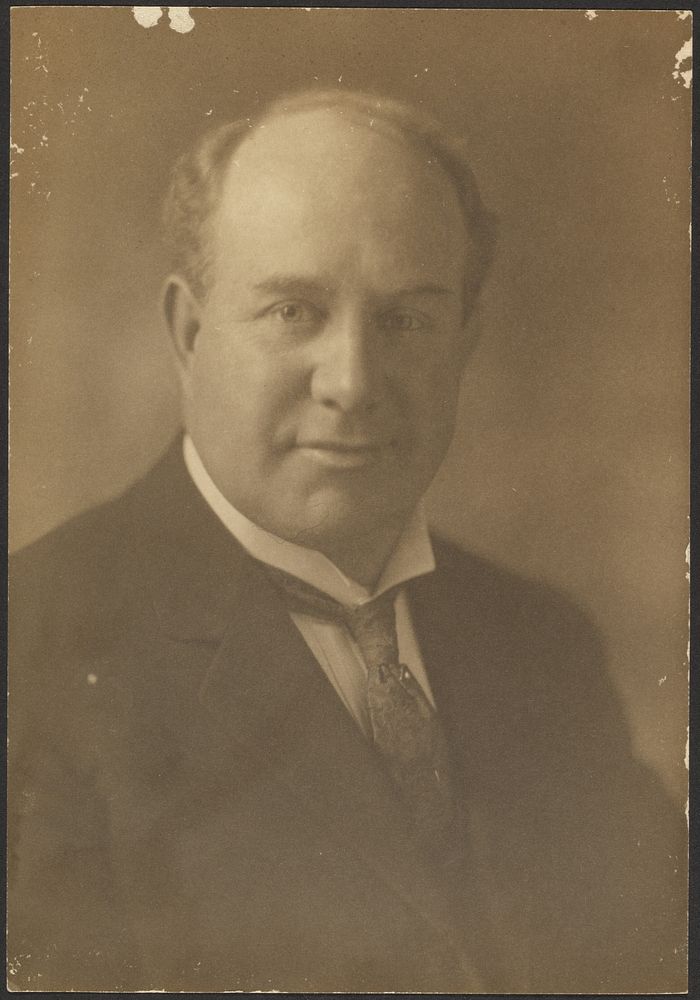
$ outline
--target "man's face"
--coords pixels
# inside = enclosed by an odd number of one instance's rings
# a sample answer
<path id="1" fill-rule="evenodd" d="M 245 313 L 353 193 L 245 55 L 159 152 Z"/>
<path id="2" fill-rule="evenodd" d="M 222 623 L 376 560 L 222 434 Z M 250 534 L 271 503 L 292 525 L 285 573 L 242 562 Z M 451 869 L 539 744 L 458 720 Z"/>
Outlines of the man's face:
<path id="1" fill-rule="evenodd" d="M 215 223 L 212 283 L 183 372 L 186 424 L 207 470 L 225 497 L 251 520 L 279 536 L 321 550 L 332 558 L 350 544 L 367 544 L 396 534 L 433 478 L 452 437 L 460 377 L 466 353 L 462 285 L 470 250 L 456 194 L 441 169 L 394 137 L 326 111 L 310 111 L 266 122 L 233 154 Z"/>

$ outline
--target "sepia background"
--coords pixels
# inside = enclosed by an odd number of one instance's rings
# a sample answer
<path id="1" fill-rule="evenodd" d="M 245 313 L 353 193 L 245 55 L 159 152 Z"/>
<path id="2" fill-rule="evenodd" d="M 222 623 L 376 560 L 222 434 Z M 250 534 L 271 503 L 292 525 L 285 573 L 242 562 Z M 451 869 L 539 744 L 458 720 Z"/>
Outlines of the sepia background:
<path id="1" fill-rule="evenodd" d="M 673 11 L 374 10 L 193 8 L 171 27 L 167 13 L 146 29 L 128 8 L 33 7 L 12 12 L 11 321 L 11 548 L 20 548 L 77 512 L 118 492 L 141 473 L 168 443 L 178 424 L 177 393 L 158 305 L 164 262 L 158 238 L 158 205 L 172 161 L 203 128 L 249 114 L 280 91 L 317 84 L 374 90 L 421 105 L 467 139 L 485 201 L 501 217 L 501 248 L 477 318 L 482 341 L 466 377 L 457 439 L 429 497 L 433 522 L 454 539 L 517 570 L 562 586 L 595 618 L 607 641 L 615 681 L 623 696 L 639 750 L 659 771 L 678 802 L 685 802 L 687 592 L 686 588 L 690 101 L 684 44 L 691 34 L 691 20 Z"/>

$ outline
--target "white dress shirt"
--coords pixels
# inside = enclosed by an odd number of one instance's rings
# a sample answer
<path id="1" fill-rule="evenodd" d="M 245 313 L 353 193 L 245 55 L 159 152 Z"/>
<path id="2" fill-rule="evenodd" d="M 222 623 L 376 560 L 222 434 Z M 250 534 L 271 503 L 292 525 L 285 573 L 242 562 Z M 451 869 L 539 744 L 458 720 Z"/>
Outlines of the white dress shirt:
<path id="1" fill-rule="evenodd" d="M 279 538 L 253 523 L 229 503 L 209 476 L 190 437 L 186 434 L 183 444 L 184 461 L 192 480 L 206 502 L 228 530 L 252 557 L 295 576 L 347 606 L 358 606 L 410 579 L 434 571 L 435 560 L 422 507 L 418 507 L 400 537 L 373 591 L 349 578 L 322 553 Z M 361 653 L 349 630 L 342 624 L 323 620 L 310 613 L 290 612 L 291 618 L 347 709 L 366 734 L 371 732 L 366 703 L 366 667 Z M 400 661 L 406 665 L 434 706 L 434 701 L 413 627 L 407 593 L 400 589 L 395 600 L 397 632 Z"/>

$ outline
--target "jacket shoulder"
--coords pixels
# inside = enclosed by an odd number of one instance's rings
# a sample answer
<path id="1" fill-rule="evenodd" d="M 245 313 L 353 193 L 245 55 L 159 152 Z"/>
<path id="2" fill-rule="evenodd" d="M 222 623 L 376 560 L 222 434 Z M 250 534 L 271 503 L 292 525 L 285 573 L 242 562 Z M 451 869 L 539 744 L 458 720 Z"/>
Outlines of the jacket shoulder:
<path id="1" fill-rule="evenodd" d="M 19 622 L 28 615 L 35 628 L 39 625 L 59 624 L 59 617 L 75 626 L 94 618 L 103 619 L 115 610 L 141 576 L 153 542 L 163 531 L 181 494 L 173 486 L 178 462 L 174 444 L 156 465 L 119 495 L 76 516 L 11 556 L 9 562 L 9 595 L 13 621 Z"/>
<path id="2" fill-rule="evenodd" d="M 442 598 L 455 610 L 469 608 L 486 623 L 501 624 L 509 622 L 511 627 L 535 633 L 554 629 L 561 637 L 572 630 L 586 633 L 590 640 L 601 641 L 599 633 L 591 618 L 574 597 L 562 589 L 540 579 L 523 575 L 478 554 L 465 550 L 451 541 L 436 536 L 434 543 L 437 567 L 442 587 Z"/>
<path id="3" fill-rule="evenodd" d="M 8 571 L 8 585 L 10 608 L 10 638 L 20 630 L 38 638 L 52 633 L 56 641 L 60 641 L 61 633 L 71 633 L 76 640 L 90 620 L 104 622 L 120 599 L 119 581 L 125 581 L 133 558 L 127 503 L 122 498 L 102 504 L 72 519 L 10 557 Z"/>
<path id="4" fill-rule="evenodd" d="M 608 732 L 621 735 L 627 731 L 620 702 L 610 676 L 605 641 L 592 617 L 569 594 L 541 580 L 525 577 L 483 557 L 460 549 L 455 544 L 438 540 L 434 543 L 437 567 L 435 601 L 440 602 L 439 619 L 442 629 L 456 636 L 456 645 L 468 649 L 476 660 L 470 671 L 483 677 L 484 687 L 501 706 L 508 704 L 527 726 L 539 720 L 550 729 L 557 719 L 576 728 L 589 726 L 596 711 L 609 720 Z"/>

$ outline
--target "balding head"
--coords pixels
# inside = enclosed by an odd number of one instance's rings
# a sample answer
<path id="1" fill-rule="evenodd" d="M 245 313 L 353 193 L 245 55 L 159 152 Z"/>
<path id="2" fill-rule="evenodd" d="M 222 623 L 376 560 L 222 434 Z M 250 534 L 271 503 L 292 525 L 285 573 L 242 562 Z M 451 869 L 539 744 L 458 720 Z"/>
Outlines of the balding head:
<path id="1" fill-rule="evenodd" d="M 377 129 L 361 118 L 338 114 L 337 109 L 316 107 L 270 116 L 239 145 L 221 182 L 219 205 L 208 226 L 208 240 L 212 251 L 209 278 L 222 287 L 236 279 L 231 275 L 232 263 L 243 258 L 265 262 L 274 253 L 278 272 L 318 276 L 318 260 L 324 261 L 327 286 L 333 283 L 330 275 L 344 275 L 346 282 L 360 276 L 365 289 L 385 294 L 400 287 L 437 286 L 461 288 L 465 272 L 472 274 L 476 266 L 474 245 L 465 225 L 455 189 L 441 166 L 408 144 L 397 130 Z"/>
<path id="2" fill-rule="evenodd" d="M 463 144 L 452 139 L 437 121 L 400 102 L 352 91 L 334 90 L 312 90 L 283 97 L 265 107 L 255 119 L 247 118 L 209 130 L 176 164 L 164 205 L 164 232 L 173 271 L 183 276 L 196 296 L 203 297 L 209 289 L 214 258 L 212 234 L 224 184 L 242 146 L 276 119 L 304 116 L 318 111 L 343 121 L 352 129 L 364 126 L 401 144 L 406 156 L 444 173 L 453 189 L 468 235 L 468 258 L 465 262 L 464 291 L 465 315 L 471 310 L 492 260 L 495 246 L 495 218 L 483 205 Z M 333 186 L 333 177 L 327 172 L 322 179 L 325 186 Z"/>

